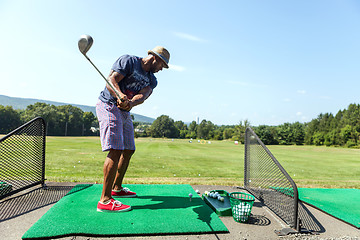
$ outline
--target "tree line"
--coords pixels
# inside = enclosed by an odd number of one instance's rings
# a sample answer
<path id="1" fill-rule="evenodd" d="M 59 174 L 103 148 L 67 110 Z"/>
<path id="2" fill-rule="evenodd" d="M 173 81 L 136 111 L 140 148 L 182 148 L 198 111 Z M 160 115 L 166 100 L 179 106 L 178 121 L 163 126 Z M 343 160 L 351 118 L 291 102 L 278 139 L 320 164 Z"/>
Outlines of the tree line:
<path id="1" fill-rule="evenodd" d="M 249 120 L 241 121 L 236 125 L 230 125 L 222 126 L 214 125 L 211 121 L 203 120 L 198 124 L 194 121 L 187 125 L 181 121 L 175 121 L 168 116 L 162 115 L 155 120 L 152 125 L 142 126 L 143 130 L 138 136 L 164 137 L 171 138 L 194 138 L 209 140 L 209 139 L 218 140 L 230 140 L 244 142 L 244 134 L 247 127 L 250 125 L 265 145 L 316 145 L 356 147 L 360 146 L 360 104 L 350 104 L 347 109 L 341 110 L 335 115 L 331 113 L 322 113 L 316 118 L 306 123 L 294 122 L 296 123 L 285 123 L 278 126 L 258 125 L 260 126 L 251 126 Z"/>
<path id="2" fill-rule="evenodd" d="M 252 127 L 261 140 L 267 145 L 318 145 L 355 147 L 360 146 L 360 104 L 350 104 L 347 109 L 341 110 L 335 115 L 331 113 L 322 113 L 316 118 L 306 123 L 294 122 L 296 123 L 286 123 L 276 126 L 261 125 Z M 4 134 L 14 129 L 24 123 L 38 116 L 43 117 L 47 124 L 47 134 L 55 136 L 87 136 L 99 134 L 91 130 L 98 129 L 98 123 L 96 118 L 92 112 L 84 112 L 79 108 L 69 105 L 56 106 L 38 102 L 29 106 L 24 110 L 15 110 L 10 106 L 5 107 L 0 105 L 0 133 Z M 244 136 L 246 128 L 252 125 L 248 120 L 241 121 L 236 125 L 216 125 L 207 120 L 203 120 L 199 123 L 193 121 L 189 124 L 179 121 L 175 121 L 167 115 L 161 115 L 151 124 L 146 123 L 134 122 L 135 133 L 135 137 L 172 138 L 216 140 L 228 140 L 244 142 Z"/>
<path id="3" fill-rule="evenodd" d="M 294 123 L 286 123 L 276 127 L 262 126 L 255 127 L 255 131 L 265 144 L 279 144 L 314 145 L 319 146 L 323 145 L 328 146 L 335 146 L 358 147 L 360 146 L 360 104 L 350 104 L 347 109 L 341 110 L 335 115 L 331 113 L 319 114 L 317 118 L 313 119 L 309 122 L 303 124 L 298 122 Z"/>
<path id="4" fill-rule="evenodd" d="M 28 105 L 25 110 L 16 110 L 9 106 L 4 106 L 0 105 L 0 134 L 6 134 L 27 122 L 37 117 L 43 117 L 46 123 L 47 135 L 52 136 L 87 136 L 96 135 L 96 133 L 91 130 L 91 126 L 96 128 L 98 124 L 95 115 L 91 112 L 83 112 L 80 108 L 70 105 L 65 105 L 57 106 L 38 102 L 32 105 Z"/>
<path id="5" fill-rule="evenodd" d="M 203 120 L 199 123 L 193 121 L 188 125 L 181 121 L 175 121 L 167 115 L 161 115 L 150 125 L 137 125 L 136 129 L 142 129 L 141 133 L 136 133 L 137 136 L 145 137 L 162 138 L 170 138 L 193 139 L 216 140 L 220 140 L 231 139 L 231 140 L 243 142 L 245 132 L 246 128 L 250 126 L 250 122 L 248 120 L 242 121 L 237 125 L 225 125 L 219 126 L 212 123 L 211 121 Z"/>

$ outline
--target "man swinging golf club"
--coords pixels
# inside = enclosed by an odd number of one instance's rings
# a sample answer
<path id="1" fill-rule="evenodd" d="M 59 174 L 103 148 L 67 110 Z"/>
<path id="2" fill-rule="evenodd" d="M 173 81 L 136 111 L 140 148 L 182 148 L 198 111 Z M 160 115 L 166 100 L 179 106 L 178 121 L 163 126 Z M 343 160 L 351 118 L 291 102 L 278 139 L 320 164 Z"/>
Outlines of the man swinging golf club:
<path id="1" fill-rule="evenodd" d="M 97 211 L 127 211 L 131 210 L 131 206 L 123 204 L 119 201 L 113 199 L 117 197 L 136 197 L 136 193 L 122 187 L 122 183 L 131 158 L 135 151 L 134 131 L 130 111 L 133 107 L 143 103 L 152 93 L 153 89 L 157 86 L 157 78 L 153 75 L 164 68 L 168 68 L 168 64 L 170 56 L 169 52 L 163 47 L 158 46 L 153 49 L 148 51 L 148 56 L 144 58 L 128 55 L 121 56 L 113 65 L 109 75 L 108 80 L 112 86 L 107 85 L 100 95 L 96 107 L 96 112 L 100 127 L 100 138 L 103 151 L 108 151 L 103 170 L 104 176 L 104 183 L 101 197 L 97 207 Z"/>

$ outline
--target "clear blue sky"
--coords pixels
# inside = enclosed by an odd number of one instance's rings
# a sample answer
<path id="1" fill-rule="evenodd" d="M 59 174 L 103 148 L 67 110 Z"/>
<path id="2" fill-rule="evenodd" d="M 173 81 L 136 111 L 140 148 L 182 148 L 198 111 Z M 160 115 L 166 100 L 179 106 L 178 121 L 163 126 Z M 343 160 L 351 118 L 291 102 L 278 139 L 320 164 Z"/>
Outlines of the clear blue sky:
<path id="1" fill-rule="evenodd" d="M 170 68 L 157 74 L 159 84 L 149 99 L 142 105 L 135 108 L 131 112 L 155 118 L 164 114 L 176 120 L 188 121 L 205 119 L 216 124 L 237 124 L 246 118 L 253 125 L 277 125 L 287 122 L 307 122 L 325 112 L 337 113 L 341 109 L 347 108 L 350 103 L 360 103 L 360 1 L 354 0 L 280 1 L 276 0 L 250 1 L 186 1 L 153 0 L 148 1 L 35 0 L 31 1 L 1 0 L 0 5 L 0 94 L 14 97 L 33 98 L 94 106 L 105 82 L 78 50 L 77 42 L 81 34 L 90 34 L 94 39 L 94 43 L 88 55 L 106 77 L 113 63 L 120 55 L 127 54 L 146 56 L 148 50 L 157 45 L 164 45 L 171 53 Z"/>

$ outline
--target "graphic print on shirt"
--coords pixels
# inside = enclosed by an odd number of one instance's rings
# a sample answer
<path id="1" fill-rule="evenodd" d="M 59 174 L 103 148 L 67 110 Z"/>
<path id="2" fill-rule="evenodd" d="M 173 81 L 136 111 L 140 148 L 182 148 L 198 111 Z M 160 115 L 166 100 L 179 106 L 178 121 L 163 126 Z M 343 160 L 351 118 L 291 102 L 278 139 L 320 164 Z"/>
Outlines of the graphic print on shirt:
<path id="1" fill-rule="evenodd" d="M 125 82 L 123 93 L 126 94 L 129 99 L 132 99 L 134 95 L 135 95 L 142 89 L 150 85 L 150 78 L 140 73 L 136 70 L 126 78 L 129 80 Z"/>

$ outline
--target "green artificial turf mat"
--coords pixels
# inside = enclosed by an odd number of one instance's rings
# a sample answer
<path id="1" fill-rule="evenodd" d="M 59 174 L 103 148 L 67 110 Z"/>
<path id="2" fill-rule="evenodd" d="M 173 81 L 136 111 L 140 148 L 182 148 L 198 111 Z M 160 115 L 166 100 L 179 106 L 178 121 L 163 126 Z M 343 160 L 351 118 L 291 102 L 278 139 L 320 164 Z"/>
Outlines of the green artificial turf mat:
<path id="1" fill-rule="evenodd" d="M 340 189 L 306 188 L 299 188 L 299 199 L 302 201 L 310 204 L 335 217 L 340 219 L 357 227 L 360 228 L 360 189 Z"/>
<path id="2" fill-rule="evenodd" d="M 97 206 L 102 190 L 102 185 L 97 184 L 93 185 L 77 185 L 64 197 L 57 203 L 23 235 L 22 239 L 47 238 L 52 238 L 68 236 L 103 236 L 107 237 L 116 236 L 126 236 L 188 234 L 213 233 L 229 232 L 226 227 L 211 208 L 207 206 L 190 185 L 124 185 L 137 193 L 138 197 L 134 198 L 118 198 L 121 202 L 132 206 L 132 210 L 128 212 L 97 212 Z M 192 199 L 190 202 L 189 193 L 193 195 Z"/>

